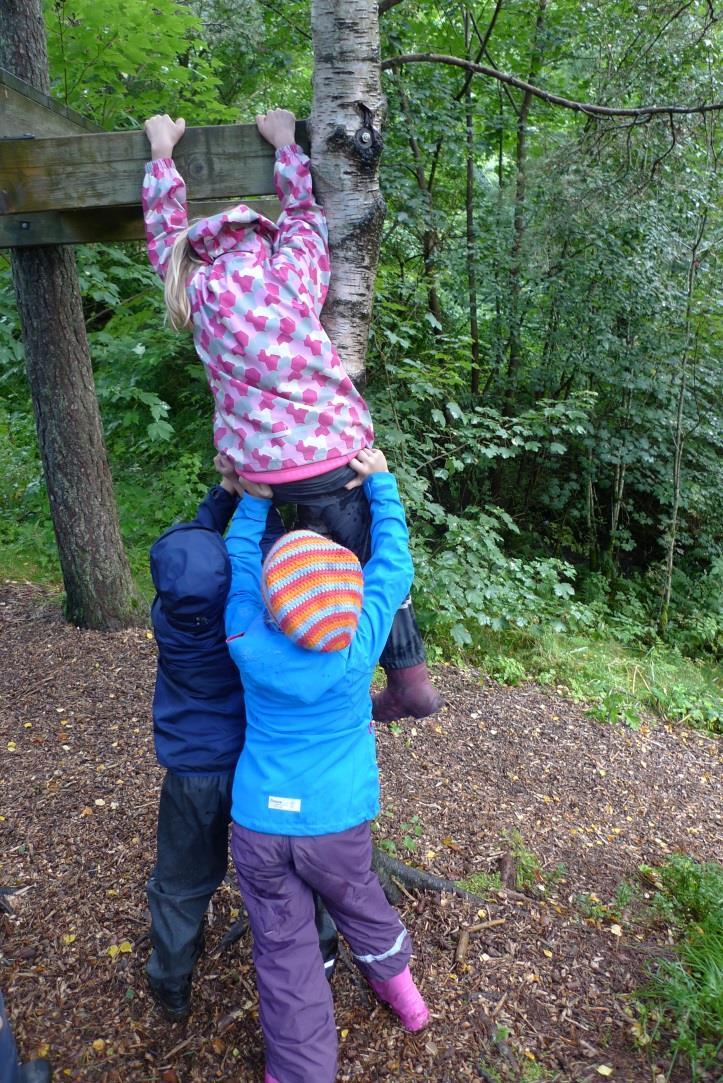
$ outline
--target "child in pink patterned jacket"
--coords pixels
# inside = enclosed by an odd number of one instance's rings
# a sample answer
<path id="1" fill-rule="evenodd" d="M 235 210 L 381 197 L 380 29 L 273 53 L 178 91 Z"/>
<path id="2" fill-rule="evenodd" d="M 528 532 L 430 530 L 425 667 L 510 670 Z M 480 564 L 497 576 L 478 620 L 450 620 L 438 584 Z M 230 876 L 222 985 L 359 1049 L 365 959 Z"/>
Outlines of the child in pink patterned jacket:
<path id="1" fill-rule="evenodd" d="M 214 444 L 229 458 L 241 479 L 272 486 L 275 503 L 296 503 L 299 525 L 326 533 L 355 552 L 363 563 L 369 556 L 370 508 L 348 464 L 361 448 L 373 446 L 373 429 L 367 405 L 347 374 L 319 319 L 331 275 L 324 210 L 314 201 L 309 160 L 295 141 L 294 114 L 278 108 L 256 118 L 260 133 L 276 148 L 275 187 L 283 211 L 276 224 L 243 204 L 214 216 L 188 224 L 185 183 L 173 165 L 172 150 L 185 131 L 185 122 L 165 115 L 151 117 L 144 126 L 152 149 L 143 184 L 143 203 L 150 261 L 165 283 L 166 305 L 174 328 L 190 328 L 215 401 Z M 400 609 L 381 660 L 388 677 L 388 688 L 374 699 L 374 718 L 390 721 L 409 714 L 419 718 L 437 709 L 441 700 L 428 679 L 421 639 L 409 598 Z"/>

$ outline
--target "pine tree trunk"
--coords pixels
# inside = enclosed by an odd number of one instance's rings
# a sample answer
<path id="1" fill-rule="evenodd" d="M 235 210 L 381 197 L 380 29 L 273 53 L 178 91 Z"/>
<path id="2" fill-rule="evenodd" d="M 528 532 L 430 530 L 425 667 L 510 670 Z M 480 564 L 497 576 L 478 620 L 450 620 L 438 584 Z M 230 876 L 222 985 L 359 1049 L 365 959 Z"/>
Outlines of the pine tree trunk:
<path id="1" fill-rule="evenodd" d="M 86 335 L 75 258 L 70 249 L 53 246 L 12 250 L 12 271 L 22 329 L 28 379 L 32 398 L 41 455 L 66 594 L 66 615 L 73 623 L 86 627 L 113 629 L 137 622 L 139 608 L 119 529 Z M 0 0 L 2 32 L 0 39 L 0 65 L 46 94 L 49 90 L 46 41 L 40 0 Z"/>
<path id="2" fill-rule="evenodd" d="M 380 131 L 385 104 L 381 89 L 378 14 L 377 0 L 312 0 L 312 28 L 314 59 L 313 102 L 311 115 L 312 165 L 316 191 L 326 211 L 329 227 L 332 270 L 331 285 L 322 317 L 327 331 L 349 375 L 357 381 L 363 379 L 374 286 L 385 207 L 377 179 L 382 143 Z"/>

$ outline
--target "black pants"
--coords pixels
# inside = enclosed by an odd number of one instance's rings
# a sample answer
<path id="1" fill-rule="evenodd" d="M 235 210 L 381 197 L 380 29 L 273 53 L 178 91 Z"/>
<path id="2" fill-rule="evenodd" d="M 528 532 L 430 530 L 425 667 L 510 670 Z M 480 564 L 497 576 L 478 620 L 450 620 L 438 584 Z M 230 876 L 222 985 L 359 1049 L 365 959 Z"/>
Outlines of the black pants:
<path id="1" fill-rule="evenodd" d="M 2 993 L 0 990 L 0 1083 L 19 1083 L 21 1078 L 19 1061 L 16 1047 L 3 999 Z"/>
<path id="2" fill-rule="evenodd" d="M 167 771 L 161 788 L 157 832 L 157 861 L 147 885 L 147 896 L 151 917 L 152 952 L 145 971 L 152 982 L 172 989 L 183 989 L 191 979 L 193 968 L 203 948 L 203 928 L 206 911 L 211 898 L 224 879 L 228 863 L 228 843 L 233 773 L 186 775 Z M 317 926 L 322 954 L 326 962 L 336 956 L 336 930 L 328 914 L 320 903 L 317 907 Z"/>
<path id="3" fill-rule="evenodd" d="M 349 491 L 343 486 L 358 475 L 349 467 L 343 467 L 331 472 L 297 482 L 273 486 L 274 504 L 296 504 L 296 528 L 313 530 L 325 535 L 354 552 L 362 564 L 367 562 L 371 554 L 371 515 L 368 501 L 361 485 Z M 380 661 L 385 668 L 396 669 L 408 668 L 424 661 L 425 652 L 409 595 L 397 612 Z"/>

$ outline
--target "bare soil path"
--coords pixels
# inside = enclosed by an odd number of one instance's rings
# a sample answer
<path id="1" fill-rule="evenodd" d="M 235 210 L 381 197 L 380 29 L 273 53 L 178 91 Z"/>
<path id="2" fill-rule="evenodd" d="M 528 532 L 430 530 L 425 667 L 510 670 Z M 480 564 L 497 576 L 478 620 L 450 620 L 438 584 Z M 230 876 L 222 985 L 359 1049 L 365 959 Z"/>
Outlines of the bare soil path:
<path id="1" fill-rule="evenodd" d="M 376 832 L 399 856 L 448 879 L 501 870 L 510 884 L 509 846 L 521 850 L 514 869 L 526 883 L 487 893 L 484 907 L 449 895 L 408 894 L 401 908 L 416 945 L 415 971 L 432 1011 L 432 1025 L 419 1036 L 404 1035 L 385 1008 L 374 1004 L 354 972 L 342 964 L 333 982 L 340 1035 L 340 1081 L 556 1080 L 565 1083 L 600 1081 L 602 1065 L 618 1083 L 654 1081 L 655 1068 L 633 1040 L 625 995 L 643 981 L 646 966 L 664 947 L 664 930 L 639 922 L 618 890 L 622 880 L 636 881 L 640 863 L 655 864 L 677 850 L 705 860 L 721 857 L 721 784 L 715 741 L 689 730 L 647 726 L 638 732 L 606 727 L 586 717 L 582 708 L 532 685 L 511 690 L 483 680 L 477 671 L 438 667 L 433 675 L 447 702 L 438 717 L 378 733 L 384 809 Z M 219 942 L 238 914 L 240 899 L 232 882 L 221 886 L 209 916 L 206 953 L 198 966 L 192 1015 L 186 1025 L 169 1026 L 159 1017 L 144 987 L 143 968 L 148 950 L 144 884 L 153 860 L 156 803 L 162 773 L 154 758 L 149 711 L 156 663 L 153 641 L 144 630 L 109 635 L 78 630 L 62 622 L 56 598 L 26 584 L 0 584 L 0 886 L 16 888 L 13 914 L 0 917 L 0 982 L 24 1056 L 49 1051 L 60 1083 L 257 1083 L 264 1073 L 249 936 L 219 953 Z M 486 926 L 462 938 L 464 927 Z"/>

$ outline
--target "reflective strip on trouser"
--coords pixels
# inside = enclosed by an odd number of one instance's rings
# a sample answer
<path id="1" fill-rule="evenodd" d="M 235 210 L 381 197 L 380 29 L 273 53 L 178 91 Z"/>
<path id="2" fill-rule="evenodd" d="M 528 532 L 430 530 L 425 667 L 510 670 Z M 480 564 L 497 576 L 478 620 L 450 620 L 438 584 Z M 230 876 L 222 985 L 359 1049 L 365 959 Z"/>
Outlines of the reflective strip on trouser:
<path id="1" fill-rule="evenodd" d="M 292 837 L 261 834 L 233 824 L 231 847 L 253 934 L 255 963 L 268 1072 L 283 1083 L 332 1083 L 336 1075 L 337 1039 L 330 988 L 324 974 L 314 922 L 313 888 L 319 893 L 340 932 L 344 935 L 363 973 L 374 981 L 386 981 L 406 968 L 411 954 L 411 942 L 396 912 L 387 901 L 376 876 L 371 869 L 371 836 L 367 823 L 342 832 L 313 837 Z"/>
<path id="2" fill-rule="evenodd" d="M 170 988 L 183 988 L 189 980 L 202 947 L 204 918 L 210 899 L 223 880 L 228 864 L 228 840 L 233 772 L 198 775 L 182 775 L 168 771 L 163 782 L 159 806 L 156 865 L 147 885 L 147 896 L 151 917 L 151 936 L 153 948 L 146 970 L 149 978 Z"/>

